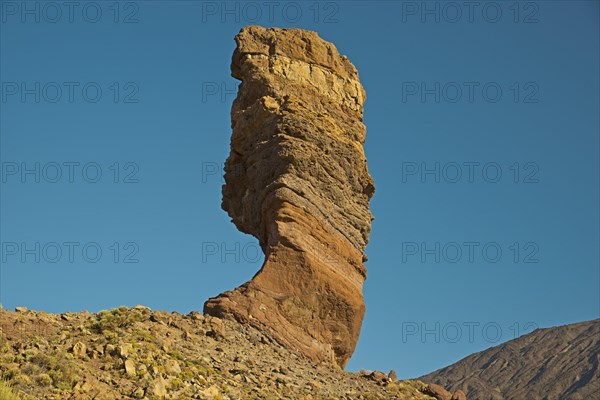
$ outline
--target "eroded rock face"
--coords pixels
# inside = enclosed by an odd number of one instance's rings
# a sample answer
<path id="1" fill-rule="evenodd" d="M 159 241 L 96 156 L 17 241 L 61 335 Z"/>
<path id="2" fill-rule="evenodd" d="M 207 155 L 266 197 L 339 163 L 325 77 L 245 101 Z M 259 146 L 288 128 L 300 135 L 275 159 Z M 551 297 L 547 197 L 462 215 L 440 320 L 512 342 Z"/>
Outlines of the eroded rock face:
<path id="1" fill-rule="evenodd" d="M 363 150 L 366 130 L 362 122 L 365 93 L 354 67 L 332 44 L 323 40 L 314 32 L 295 29 L 270 29 L 253 26 L 242 29 L 236 37 L 237 46 L 232 59 L 232 76 L 242 81 L 232 108 L 232 128 L 231 153 L 226 163 L 222 205 L 240 231 L 256 236 L 265 254 L 265 263 L 253 279 L 240 287 L 210 299 L 205 304 L 205 313 L 221 317 L 233 317 L 239 321 L 264 325 L 283 343 L 304 353 L 316 361 L 345 366 L 353 352 L 358 339 L 365 309 L 362 288 L 366 275 L 364 251 L 367 243 L 373 218 L 368 204 L 375 190 Z"/>

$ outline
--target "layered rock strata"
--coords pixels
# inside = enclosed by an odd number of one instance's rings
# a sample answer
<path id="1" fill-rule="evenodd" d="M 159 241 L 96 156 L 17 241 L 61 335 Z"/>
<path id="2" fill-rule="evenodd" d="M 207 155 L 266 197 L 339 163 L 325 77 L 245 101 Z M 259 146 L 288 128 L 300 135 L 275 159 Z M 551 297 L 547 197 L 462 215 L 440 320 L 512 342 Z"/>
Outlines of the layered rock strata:
<path id="1" fill-rule="evenodd" d="M 362 288 L 366 276 L 365 251 L 373 218 L 369 208 L 369 201 L 374 192 L 374 183 L 369 173 L 363 147 L 366 131 L 363 121 L 364 91 L 355 68 L 345 56 L 340 56 L 334 45 L 323 40 L 314 32 L 296 29 L 270 29 L 253 26 L 242 29 L 236 37 L 237 46 L 232 59 L 232 76 L 242 81 L 231 110 L 232 126 L 231 153 L 226 163 L 222 206 L 239 230 L 257 237 L 266 259 L 259 272 L 248 283 L 206 301 L 204 309 L 207 314 L 265 326 L 284 344 L 305 354 L 315 361 L 345 366 L 356 346 L 365 310 Z"/>

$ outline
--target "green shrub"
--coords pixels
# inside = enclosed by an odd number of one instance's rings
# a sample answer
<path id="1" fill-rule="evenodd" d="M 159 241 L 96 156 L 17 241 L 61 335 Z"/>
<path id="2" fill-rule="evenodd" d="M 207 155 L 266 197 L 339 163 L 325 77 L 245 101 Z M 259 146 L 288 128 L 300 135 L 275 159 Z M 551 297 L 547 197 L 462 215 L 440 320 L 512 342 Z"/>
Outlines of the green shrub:
<path id="1" fill-rule="evenodd" d="M 3 336 L 0 336 L 0 353 L 5 353 L 9 352 L 10 348 L 10 346 L 7 339 Z"/>
<path id="2" fill-rule="evenodd" d="M 167 352 L 168 355 L 178 360 L 184 360 L 185 358 L 185 356 L 180 351 L 174 350 L 170 350 L 172 351 Z"/>
<path id="3" fill-rule="evenodd" d="M 180 389 L 184 387 L 185 386 L 182 380 L 178 378 L 176 378 L 171 381 L 171 383 L 173 388 L 176 389 Z"/>
<path id="4" fill-rule="evenodd" d="M 12 380 L 11 379 L 11 384 L 22 386 L 27 386 L 31 384 L 31 382 L 30 378 L 26 375 L 22 374 L 17 374 L 19 375 L 14 376 Z"/>
<path id="5" fill-rule="evenodd" d="M 57 360 L 54 358 L 40 352 L 31 357 L 30 361 L 35 364 L 43 368 L 47 369 L 51 369 L 53 365 L 57 365 Z"/>
<path id="6" fill-rule="evenodd" d="M 119 307 L 118 309 L 106 310 L 99 312 L 96 316 L 96 321 L 90 325 L 90 329 L 95 333 L 101 334 L 108 331 L 113 331 L 112 332 L 129 327 L 136 322 L 142 321 L 145 318 L 139 310 L 130 310 L 125 307 Z"/>
<path id="7" fill-rule="evenodd" d="M 42 374 L 38 374 L 35 378 L 36 383 L 37 383 L 42 386 L 50 386 L 53 382 L 52 378 L 47 374 L 43 373 Z"/>
<path id="8" fill-rule="evenodd" d="M 12 379 L 20 373 L 19 369 L 17 368 L 12 368 L 3 372 L 2 377 L 1 375 L 0 380 L 4 380 L 7 381 Z"/>
<path id="9" fill-rule="evenodd" d="M 194 378 L 195 374 L 190 370 L 184 370 L 178 375 L 179 379 L 186 381 L 188 381 Z"/>
<path id="10" fill-rule="evenodd" d="M 136 329 L 131 336 L 132 340 L 131 341 L 135 343 L 140 342 L 151 342 L 149 343 L 155 342 L 155 338 L 147 331 Z"/>
<path id="11" fill-rule="evenodd" d="M 76 367 L 65 358 L 65 355 L 47 354 L 38 353 L 31 358 L 32 363 L 27 365 L 25 368 L 29 367 L 32 370 L 28 372 L 29 375 L 33 375 L 41 369 L 43 373 L 37 374 L 36 381 L 42 385 L 52 385 L 61 389 L 71 389 L 74 384 L 79 378 L 76 373 Z M 39 377 L 43 376 L 39 382 L 37 377 Z"/>

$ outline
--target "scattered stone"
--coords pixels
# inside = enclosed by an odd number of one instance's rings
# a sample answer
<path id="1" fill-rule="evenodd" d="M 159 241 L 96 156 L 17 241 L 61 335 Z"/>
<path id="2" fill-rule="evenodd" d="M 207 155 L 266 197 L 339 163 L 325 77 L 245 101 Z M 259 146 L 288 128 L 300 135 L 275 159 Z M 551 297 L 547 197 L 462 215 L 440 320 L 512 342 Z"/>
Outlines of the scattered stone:
<path id="1" fill-rule="evenodd" d="M 78 342 L 73 345 L 72 350 L 73 355 L 82 358 L 86 356 L 87 348 L 85 344 L 81 342 Z"/>
<path id="2" fill-rule="evenodd" d="M 94 385 L 88 380 L 87 380 L 83 382 L 78 382 L 74 385 L 73 390 L 77 392 L 77 391 L 82 392 L 88 392 L 93 389 Z"/>
<path id="3" fill-rule="evenodd" d="M 107 354 L 113 354 L 116 350 L 116 349 L 115 345 L 108 343 L 110 344 L 106 344 L 104 348 L 104 352 Z"/>
<path id="4" fill-rule="evenodd" d="M 204 320 L 204 316 L 199 312 L 195 311 L 193 311 L 189 313 L 189 316 L 194 320 L 198 321 L 202 321 Z"/>
<path id="5" fill-rule="evenodd" d="M 159 377 L 152 383 L 151 388 L 151 394 L 160 398 L 162 398 L 166 396 L 167 395 L 167 391 L 165 386 L 165 382 L 163 378 Z"/>
<path id="6" fill-rule="evenodd" d="M 130 343 L 121 343 L 117 348 L 117 354 L 122 358 L 127 358 L 127 357 L 133 349 L 133 345 Z"/>
<path id="7" fill-rule="evenodd" d="M 460 390 L 456 390 L 453 394 L 451 400 L 467 400 L 466 394 L 461 390 L 459 389 Z"/>
<path id="8" fill-rule="evenodd" d="M 94 349 L 98 354 L 103 355 L 106 347 L 101 344 L 96 344 L 94 347 Z"/>
<path id="9" fill-rule="evenodd" d="M 23 306 L 19 306 L 15 307 L 15 312 L 20 313 L 24 313 L 28 311 L 28 308 Z"/>
<path id="10" fill-rule="evenodd" d="M 220 394 L 220 392 L 217 386 L 213 385 L 200 392 L 201 395 L 206 399 L 213 399 Z"/>
<path id="11" fill-rule="evenodd" d="M 179 364 L 178 361 L 174 360 L 168 360 L 165 365 L 165 370 L 168 374 L 173 375 L 177 375 L 181 373 L 181 369 Z"/>
<path id="12" fill-rule="evenodd" d="M 223 321 L 219 318 L 209 317 L 204 319 L 207 324 L 209 329 L 206 334 L 206 335 L 211 337 L 220 338 L 224 337 L 225 331 Z"/>
<path id="13" fill-rule="evenodd" d="M 153 311 L 150 316 L 150 321 L 158 323 L 162 325 L 166 324 L 170 316 L 166 313 L 161 311 Z"/>
<path id="14" fill-rule="evenodd" d="M 133 397 L 138 399 L 142 399 L 143 398 L 145 393 L 143 388 L 137 388 L 132 394 Z"/>
<path id="15" fill-rule="evenodd" d="M 396 382 L 398 380 L 397 375 L 395 370 L 391 370 L 388 375 L 388 378 L 390 382 Z"/>
<path id="16" fill-rule="evenodd" d="M 383 383 L 388 381 L 388 375 L 380 371 L 373 371 L 368 377 L 372 380 Z"/>
<path id="17" fill-rule="evenodd" d="M 166 338 L 161 342 L 161 349 L 166 352 L 169 352 L 171 347 L 172 341 Z"/>
<path id="18" fill-rule="evenodd" d="M 81 386 L 81 390 L 84 392 L 88 392 L 92 390 L 94 388 L 94 384 L 90 380 L 86 380 Z"/>
<path id="19" fill-rule="evenodd" d="M 452 396 L 453 395 L 441 386 L 436 384 L 431 383 L 427 386 L 423 392 L 428 395 L 432 396 L 438 400 L 451 400 Z"/>
<path id="20" fill-rule="evenodd" d="M 124 365 L 126 373 L 129 377 L 136 377 L 136 369 L 134 361 L 130 359 L 128 359 L 124 361 Z"/>

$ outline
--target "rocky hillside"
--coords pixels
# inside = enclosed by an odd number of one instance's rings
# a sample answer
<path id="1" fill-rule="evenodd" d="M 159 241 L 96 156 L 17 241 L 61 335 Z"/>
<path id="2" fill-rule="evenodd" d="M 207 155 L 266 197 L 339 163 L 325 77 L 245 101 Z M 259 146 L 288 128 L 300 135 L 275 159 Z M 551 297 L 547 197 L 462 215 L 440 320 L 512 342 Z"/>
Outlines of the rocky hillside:
<path id="1" fill-rule="evenodd" d="M 481 352 L 471 355 L 456 363 L 420 378 L 424 381 L 436 383 L 448 388 L 464 390 L 470 398 L 483 400 L 518 399 L 600 399 L 600 319 L 591 321 L 544 329 L 539 329 L 529 334 Z"/>
<path id="2" fill-rule="evenodd" d="M 155 311 L 139 306 L 130 309 L 123 307 L 94 314 L 89 312 L 57 314 L 29 311 L 19 308 L 17 312 L 0 311 L 0 399 L 12 399 L 6 392 L 7 383 L 21 399 L 97 399 L 215 399 L 407 399 L 422 400 L 440 398 L 426 395 L 435 393 L 435 385 L 431 388 L 419 381 L 396 381 L 394 373 L 369 372 L 351 373 L 326 365 L 317 366 L 307 356 L 288 350 L 259 328 L 192 312 L 187 315 Z"/>

